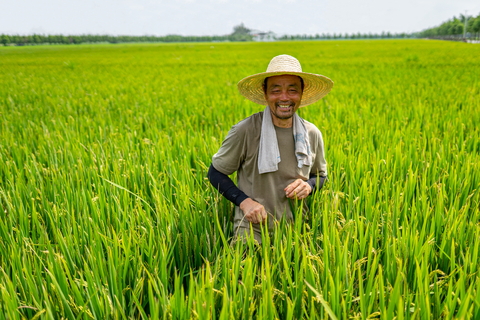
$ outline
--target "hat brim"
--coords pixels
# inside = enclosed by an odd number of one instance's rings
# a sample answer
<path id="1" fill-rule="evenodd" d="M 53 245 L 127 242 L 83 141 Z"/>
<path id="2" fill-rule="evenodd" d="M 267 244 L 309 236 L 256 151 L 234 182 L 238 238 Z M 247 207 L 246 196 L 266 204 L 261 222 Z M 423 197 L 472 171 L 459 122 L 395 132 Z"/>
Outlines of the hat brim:
<path id="1" fill-rule="evenodd" d="M 263 85 L 265 78 L 280 75 L 296 75 L 302 78 L 304 82 L 304 88 L 300 105 L 300 107 L 309 105 L 319 100 L 328 94 L 331 90 L 333 86 L 333 81 L 327 77 L 321 75 L 302 72 L 262 72 L 264 73 L 255 74 L 247 77 L 239 81 L 237 85 L 238 90 L 244 97 L 256 103 L 263 105 L 267 105 L 264 94 Z"/>

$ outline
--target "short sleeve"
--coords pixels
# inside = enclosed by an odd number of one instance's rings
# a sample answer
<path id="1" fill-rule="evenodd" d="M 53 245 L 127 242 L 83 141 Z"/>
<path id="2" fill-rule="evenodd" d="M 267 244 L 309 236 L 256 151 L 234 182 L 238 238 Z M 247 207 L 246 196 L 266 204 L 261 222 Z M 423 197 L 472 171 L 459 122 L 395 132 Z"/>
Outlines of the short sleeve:
<path id="1" fill-rule="evenodd" d="M 244 138 L 237 129 L 236 125 L 231 128 L 217 153 L 213 156 L 212 161 L 213 166 L 219 171 L 224 174 L 229 175 L 233 173 L 239 169 L 245 157 L 245 142 Z"/>
<path id="2" fill-rule="evenodd" d="M 325 177 L 327 176 L 327 163 L 325 157 L 325 152 L 323 138 L 321 133 L 317 128 L 315 136 L 315 150 L 314 148 L 315 155 L 315 159 L 311 169 L 311 174 L 318 174 Z"/>

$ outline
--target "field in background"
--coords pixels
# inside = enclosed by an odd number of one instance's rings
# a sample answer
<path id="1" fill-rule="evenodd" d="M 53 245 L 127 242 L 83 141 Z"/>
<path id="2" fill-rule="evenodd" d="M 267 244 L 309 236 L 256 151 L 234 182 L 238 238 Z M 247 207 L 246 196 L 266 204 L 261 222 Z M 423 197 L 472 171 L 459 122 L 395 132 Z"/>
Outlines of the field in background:
<path id="1" fill-rule="evenodd" d="M 480 318 L 480 131 L 480 47 L 470 44 L 419 40 L 373 41 L 112 45 L 0 48 L 0 319 L 44 318 L 59 319 L 233 318 L 238 319 L 346 318 L 419 319 Z M 323 132 L 330 180 L 309 202 L 312 210 L 307 224 L 297 219 L 294 226 L 283 226 L 258 249 L 230 248 L 232 205 L 220 197 L 205 177 L 212 158 L 232 124 L 263 108 L 240 97 L 235 84 L 247 75 L 264 71 L 273 56 L 286 53 L 299 58 L 304 71 L 326 75 L 336 82 L 331 93 L 320 102 L 299 110 L 300 115 L 313 123 Z"/>

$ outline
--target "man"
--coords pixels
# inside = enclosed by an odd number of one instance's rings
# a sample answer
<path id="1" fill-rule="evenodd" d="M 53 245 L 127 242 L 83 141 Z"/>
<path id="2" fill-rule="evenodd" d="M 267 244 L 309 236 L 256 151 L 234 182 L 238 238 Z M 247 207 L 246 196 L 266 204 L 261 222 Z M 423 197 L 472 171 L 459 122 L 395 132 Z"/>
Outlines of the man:
<path id="1" fill-rule="evenodd" d="M 268 223 L 268 231 L 273 231 L 276 222 L 283 218 L 289 221 L 294 220 L 292 209 L 296 201 L 304 199 L 315 190 L 322 187 L 327 175 L 327 167 L 322 136 L 316 126 L 300 118 L 296 113 L 297 109 L 317 101 L 329 93 L 334 83 L 329 78 L 319 75 L 302 72 L 300 64 L 293 56 L 281 55 L 272 59 L 266 72 L 246 77 L 238 83 L 239 92 L 251 101 L 267 106 L 264 111 L 255 114 L 241 121 L 232 127 L 217 153 L 213 157 L 208 176 L 211 183 L 224 196 L 236 205 L 234 223 L 235 238 L 253 234 L 255 240 L 261 244 L 261 225 Z M 228 176 L 237 171 L 238 188 Z M 304 203 L 304 215 L 307 209 Z"/>

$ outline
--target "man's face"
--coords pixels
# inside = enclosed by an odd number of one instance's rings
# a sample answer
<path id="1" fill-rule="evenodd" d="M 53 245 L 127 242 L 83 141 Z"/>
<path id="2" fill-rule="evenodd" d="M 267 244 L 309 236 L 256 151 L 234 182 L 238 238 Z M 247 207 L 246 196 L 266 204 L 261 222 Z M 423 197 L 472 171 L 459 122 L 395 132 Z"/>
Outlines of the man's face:
<path id="1" fill-rule="evenodd" d="M 291 119 L 300 105 L 302 97 L 302 89 L 300 77 L 293 75 L 281 75 L 279 76 L 275 76 L 268 78 L 265 90 L 265 98 L 272 113 L 273 117 L 282 120 Z"/>

